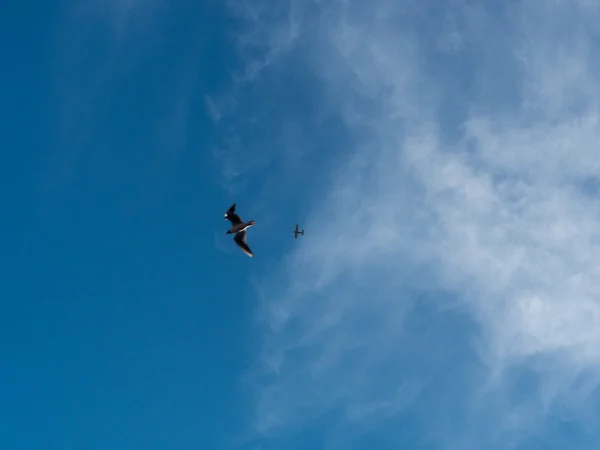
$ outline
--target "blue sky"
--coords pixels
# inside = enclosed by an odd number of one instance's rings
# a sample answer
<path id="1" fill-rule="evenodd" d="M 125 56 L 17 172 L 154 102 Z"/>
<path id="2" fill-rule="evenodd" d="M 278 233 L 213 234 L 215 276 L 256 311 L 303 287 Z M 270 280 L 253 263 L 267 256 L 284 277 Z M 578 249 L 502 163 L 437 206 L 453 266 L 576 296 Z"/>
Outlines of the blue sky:
<path id="1" fill-rule="evenodd" d="M 0 87 L 2 204 L 0 278 L 0 444 L 9 449 L 339 449 L 597 449 L 600 408 L 600 268 L 599 155 L 600 5 L 586 0 L 501 2 L 354 0 L 262 1 L 86 0 L 40 4 L 35 13 L 16 2 L 2 7 L 0 34 L 4 43 Z M 248 258 L 232 243 L 222 214 L 235 201 L 243 218 L 257 222 L 247 236 L 256 258 Z M 294 242 L 291 230 L 298 221 L 307 234 Z"/>

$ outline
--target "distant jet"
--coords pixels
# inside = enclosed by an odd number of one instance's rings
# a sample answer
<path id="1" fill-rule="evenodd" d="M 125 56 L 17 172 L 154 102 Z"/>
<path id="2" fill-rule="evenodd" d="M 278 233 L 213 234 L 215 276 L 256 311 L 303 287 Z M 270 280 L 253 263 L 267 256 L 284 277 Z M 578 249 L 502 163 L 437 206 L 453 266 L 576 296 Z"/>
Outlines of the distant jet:
<path id="1" fill-rule="evenodd" d="M 295 239 L 297 239 L 298 235 L 299 234 L 304 235 L 304 230 L 300 231 L 299 230 L 298 231 L 299 227 L 297 223 L 295 229 L 293 232 L 295 235 Z"/>

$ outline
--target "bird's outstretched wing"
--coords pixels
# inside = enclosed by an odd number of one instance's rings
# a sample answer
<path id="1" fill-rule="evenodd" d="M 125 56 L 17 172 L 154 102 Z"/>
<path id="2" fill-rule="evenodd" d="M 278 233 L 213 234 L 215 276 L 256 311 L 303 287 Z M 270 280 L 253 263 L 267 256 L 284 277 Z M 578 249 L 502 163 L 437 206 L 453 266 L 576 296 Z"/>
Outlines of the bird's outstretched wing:
<path id="1" fill-rule="evenodd" d="M 235 234 L 234 239 L 235 242 L 240 249 L 246 254 L 250 257 L 254 257 L 254 255 L 249 246 L 247 245 L 246 240 L 246 231 L 244 230 L 239 232 Z"/>
<path id="2" fill-rule="evenodd" d="M 241 219 L 235 212 L 236 203 L 234 203 L 228 210 L 225 214 L 224 217 L 232 223 L 232 225 L 237 225 L 242 223 Z"/>

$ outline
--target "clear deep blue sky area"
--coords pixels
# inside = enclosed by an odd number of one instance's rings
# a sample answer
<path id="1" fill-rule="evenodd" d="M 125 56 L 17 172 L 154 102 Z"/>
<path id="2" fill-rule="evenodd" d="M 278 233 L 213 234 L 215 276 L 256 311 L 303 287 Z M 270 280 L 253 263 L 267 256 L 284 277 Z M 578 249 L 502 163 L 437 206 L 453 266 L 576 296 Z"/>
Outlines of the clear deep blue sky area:
<path id="1" fill-rule="evenodd" d="M 596 450 L 600 444 L 600 265 L 600 109 L 600 3 L 587 1 L 335 0 L 61 0 L 33 3 L 5 0 L 0 7 L 0 445 L 2 450 L 482 450 Z M 234 201 L 243 220 L 255 220 L 247 241 L 256 256 L 250 259 L 236 247 L 223 214 Z M 297 222 L 306 232 L 295 241 L 292 231 Z"/>

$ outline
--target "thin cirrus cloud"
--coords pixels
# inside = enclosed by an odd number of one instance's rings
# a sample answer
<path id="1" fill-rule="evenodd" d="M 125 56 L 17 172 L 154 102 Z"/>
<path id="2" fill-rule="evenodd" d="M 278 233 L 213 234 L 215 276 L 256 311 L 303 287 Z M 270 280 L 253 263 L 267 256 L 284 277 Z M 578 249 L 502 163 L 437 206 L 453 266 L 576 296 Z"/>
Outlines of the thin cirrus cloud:
<path id="1" fill-rule="evenodd" d="M 268 57 L 259 59 L 263 72 L 294 63 L 309 68 L 328 93 L 314 100 L 325 110 L 336 111 L 356 145 L 347 146 L 346 163 L 327 174 L 330 190 L 317 201 L 304 229 L 310 230 L 299 248 L 284 257 L 276 278 L 269 274 L 259 286 L 262 348 L 251 378 L 256 395 L 253 431 L 262 437 L 281 437 L 326 421 L 322 438 L 330 446 L 344 448 L 369 433 L 386 434 L 393 449 L 402 437 L 440 448 L 533 448 L 541 443 L 552 449 L 565 438 L 555 421 L 573 420 L 580 448 L 593 448 L 594 422 L 598 417 L 596 392 L 600 359 L 600 219 L 598 196 L 600 160 L 598 156 L 600 84 L 595 60 L 600 10 L 593 2 L 577 1 L 470 5 L 459 1 L 413 3 L 378 0 L 366 8 L 361 2 L 339 1 L 294 4 L 282 17 L 261 16 L 257 5 L 247 20 L 263 27 L 259 41 L 252 31 L 252 43 Z M 293 23 L 293 34 L 281 30 Z M 279 42 L 277 36 L 296 37 Z"/>
<path id="2" fill-rule="evenodd" d="M 178 13 L 167 0 L 113 0 L 107 1 L 87 0 L 82 2 L 65 1 L 60 6 L 59 27 L 50 44 L 53 51 L 53 62 L 49 74 L 52 96 L 51 132 L 48 141 L 49 151 L 44 155 L 37 190 L 39 209 L 46 212 L 81 177 L 122 177 L 129 180 L 139 177 L 135 184 L 158 194 L 169 179 L 175 177 L 190 137 L 189 121 L 193 105 L 190 99 L 198 84 L 200 43 L 192 39 L 173 52 L 169 46 L 173 44 L 167 29 Z M 129 170 L 125 154 L 137 158 L 136 171 Z M 117 139 L 132 150 L 127 153 L 116 150 Z M 121 115 L 129 120 L 127 131 L 123 129 Z M 181 25 L 180 33 L 188 32 L 190 24 Z M 167 88 L 156 90 L 157 79 Z M 140 111 L 133 111 L 139 105 Z"/>

